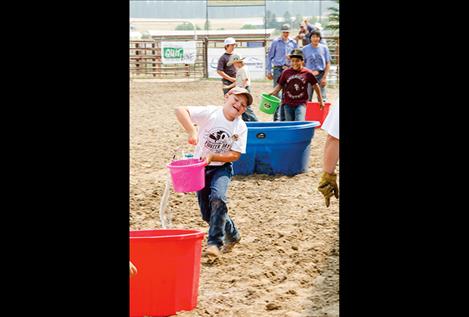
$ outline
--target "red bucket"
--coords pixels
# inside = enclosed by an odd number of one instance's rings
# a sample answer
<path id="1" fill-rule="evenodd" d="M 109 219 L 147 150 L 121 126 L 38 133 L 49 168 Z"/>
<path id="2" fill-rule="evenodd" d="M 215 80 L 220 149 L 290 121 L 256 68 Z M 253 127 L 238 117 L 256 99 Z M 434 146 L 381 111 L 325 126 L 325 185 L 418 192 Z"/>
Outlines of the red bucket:
<path id="1" fill-rule="evenodd" d="M 197 306 L 197 302 L 200 272 L 201 246 L 204 233 L 197 230 L 167 229 L 130 231 L 130 259 L 137 269 L 138 273 L 130 278 L 130 317 L 155 316 L 166 316 L 173 315 L 182 310 L 189 311 Z"/>
<path id="2" fill-rule="evenodd" d="M 320 128 L 322 125 L 329 111 L 329 109 L 331 104 L 326 102 L 324 104 L 324 109 L 322 110 L 321 111 L 319 102 L 307 102 L 306 105 L 306 110 L 305 121 L 319 121 L 320 125 L 315 128 Z"/>

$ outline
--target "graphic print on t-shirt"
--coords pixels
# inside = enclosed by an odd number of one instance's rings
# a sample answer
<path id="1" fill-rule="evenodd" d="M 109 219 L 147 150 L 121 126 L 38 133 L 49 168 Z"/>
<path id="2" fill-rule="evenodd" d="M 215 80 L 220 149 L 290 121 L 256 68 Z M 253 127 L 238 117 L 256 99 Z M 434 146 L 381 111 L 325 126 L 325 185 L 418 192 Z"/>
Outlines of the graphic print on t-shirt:
<path id="1" fill-rule="evenodd" d="M 305 93 L 307 92 L 306 88 L 306 82 L 304 76 L 302 76 L 298 74 L 299 75 L 294 75 L 288 78 L 286 82 L 286 93 L 290 99 L 294 100 L 295 99 L 299 99 L 305 97 Z"/>
<path id="2" fill-rule="evenodd" d="M 313 70 L 318 70 L 322 67 L 320 67 L 322 64 L 322 57 L 320 53 L 313 53 L 311 56 L 312 63 L 313 67 Z"/>
<path id="3" fill-rule="evenodd" d="M 222 128 L 216 127 L 206 132 L 205 139 L 206 140 L 203 149 L 203 153 L 211 152 L 218 153 L 222 153 L 230 150 L 233 142 L 230 132 Z"/>

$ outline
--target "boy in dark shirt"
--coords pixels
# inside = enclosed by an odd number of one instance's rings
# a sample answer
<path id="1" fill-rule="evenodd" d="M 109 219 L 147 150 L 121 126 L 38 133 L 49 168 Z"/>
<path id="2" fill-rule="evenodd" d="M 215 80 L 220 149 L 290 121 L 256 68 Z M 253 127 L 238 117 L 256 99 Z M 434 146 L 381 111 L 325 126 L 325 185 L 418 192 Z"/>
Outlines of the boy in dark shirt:
<path id="1" fill-rule="evenodd" d="M 291 61 L 291 67 L 283 71 L 277 85 L 272 92 L 268 93 L 271 95 L 275 95 L 282 89 L 282 103 L 286 121 L 304 121 L 306 112 L 306 103 L 308 100 L 307 84 L 310 83 L 317 94 L 321 110 L 324 106 L 321 94 L 320 87 L 316 79 L 311 70 L 303 67 L 303 63 L 304 57 L 301 49 L 293 49 L 289 57 Z"/>
<path id="2" fill-rule="evenodd" d="M 229 85 L 236 81 L 236 68 L 232 65 L 227 65 L 234 50 L 237 44 L 234 38 L 229 37 L 224 40 L 225 53 L 219 58 L 217 68 L 217 72 L 222 78 L 222 82 L 224 86 Z M 223 96 L 232 88 L 226 88 L 222 87 L 223 91 Z"/>

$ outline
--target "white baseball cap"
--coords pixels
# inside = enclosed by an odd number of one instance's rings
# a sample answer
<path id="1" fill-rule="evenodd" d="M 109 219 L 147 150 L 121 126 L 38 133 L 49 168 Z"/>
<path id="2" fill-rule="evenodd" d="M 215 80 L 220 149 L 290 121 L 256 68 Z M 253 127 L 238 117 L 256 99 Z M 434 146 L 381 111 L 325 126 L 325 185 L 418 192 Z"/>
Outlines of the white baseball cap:
<path id="1" fill-rule="evenodd" d="M 244 88 L 236 86 L 237 87 L 232 88 L 228 93 L 229 94 L 233 94 L 237 95 L 240 94 L 244 94 L 247 98 L 247 106 L 251 105 L 253 101 L 253 97 L 252 96 L 248 90 Z"/>
<path id="2" fill-rule="evenodd" d="M 224 42 L 224 46 L 232 44 L 236 44 L 235 45 L 237 44 L 234 38 L 233 37 L 229 37 L 225 39 Z"/>

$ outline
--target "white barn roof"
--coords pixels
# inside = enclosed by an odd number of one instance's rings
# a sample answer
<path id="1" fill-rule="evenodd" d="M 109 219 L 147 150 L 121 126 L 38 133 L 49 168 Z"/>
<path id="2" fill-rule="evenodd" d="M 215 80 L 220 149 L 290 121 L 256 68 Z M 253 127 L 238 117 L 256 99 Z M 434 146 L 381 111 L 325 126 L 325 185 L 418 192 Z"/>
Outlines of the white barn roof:
<path id="1" fill-rule="evenodd" d="M 152 38 L 165 38 L 194 39 L 194 34 L 196 34 L 198 39 L 201 39 L 207 36 L 209 40 L 223 40 L 227 37 L 234 37 L 238 41 L 247 41 L 260 40 L 265 38 L 269 39 L 271 35 L 275 29 L 271 28 L 269 29 L 258 29 L 236 30 L 196 30 L 194 33 L 194 30 L 148 30 L 148 32 Z"/>

